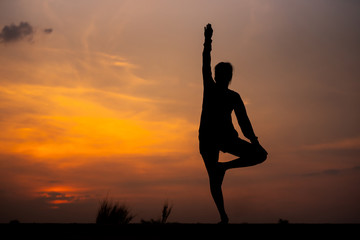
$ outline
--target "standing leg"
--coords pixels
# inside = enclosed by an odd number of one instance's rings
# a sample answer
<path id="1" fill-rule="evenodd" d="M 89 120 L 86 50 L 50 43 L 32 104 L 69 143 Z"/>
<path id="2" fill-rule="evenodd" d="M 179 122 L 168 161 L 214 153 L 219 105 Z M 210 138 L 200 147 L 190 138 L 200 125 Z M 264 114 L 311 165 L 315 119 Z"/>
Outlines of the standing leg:
<path id="1" fill-rule="evenodd" d="M 209 177 L 210 186 L 211 194 L 215 203 L 221 218 L 221 222 L 219 223 L 228 223 L 229 220 L 224 207 L 224 203 L 222 189 L 222 183 L 225 172 L 225 170 L 216 164 L 216 166 L 207 168 Z"/>
<path id="2" fill-rule="evenodd" d="M 201 148 L 200 150 L 202 156 L 208 173 L 210 186 L 210 191 L 216 206 L 221 218 L 221 223 L 228 223 L 229 220 L 225 211 L 224 204 L 222 189 L 222 184 L 225 172 L 225 170 L 219 162 L 218 164 L 219 154 L 219 150 L 212 148 L 206 148 L 208 149 Z"/>
<path id="3" fill-rule="evenodd" d="M 222 189 L 222 183 L 225 171 L 218 166 L 218 164 L 216 164 L 216 166 L 207 167 L 208 175 L 209 175 L 209 179 L 211 194 L 212 196 L 219 213 L 221 218 L 221 223 L 228 223 L 228 219 L 229 220 L 224 207 L 224 203 Z"/>

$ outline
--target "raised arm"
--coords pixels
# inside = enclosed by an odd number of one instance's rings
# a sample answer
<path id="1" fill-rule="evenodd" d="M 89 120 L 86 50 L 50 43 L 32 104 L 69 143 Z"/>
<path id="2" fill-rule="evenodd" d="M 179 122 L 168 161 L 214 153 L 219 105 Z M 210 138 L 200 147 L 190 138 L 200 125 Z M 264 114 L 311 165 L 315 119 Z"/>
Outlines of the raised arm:
<path id="1" fill-rule="evenodd" d="M 207 24 L 207 25 L 204 29 L 204 37 L 205 35 L 203 54 L 203 65 L 202 69 L 203 77 L 203 82 L 204 88 L 208 87 L 210 85 L 214 84 L 214 81 L 212 77 L 211 66 L 211 55 L 212 45 L 211 47 L 213 31 L 211 24 Z"/>

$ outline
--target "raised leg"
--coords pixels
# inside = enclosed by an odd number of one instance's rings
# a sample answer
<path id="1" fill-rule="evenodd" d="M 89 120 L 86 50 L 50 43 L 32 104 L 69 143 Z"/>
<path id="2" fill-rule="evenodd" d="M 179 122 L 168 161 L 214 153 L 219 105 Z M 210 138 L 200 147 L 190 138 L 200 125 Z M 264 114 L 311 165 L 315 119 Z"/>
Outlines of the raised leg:
<path id="1" fill-rule="evenodd" d="M 223 163 L 223 168 L 224 166 L 225 171 L 229 169 L 253 166 L 261 163 L 265 161 L 267 158 L 268 153 L 266 151 L 261 145 L 257 144 L 252 144 L 247 142 L 243 140 L 240 140 L 231 145 L 227 146 L 226 152 L 227 152 L 234 155 L 239 157 L 239 158 Z"/>
<path id="2" fill-rule="evenodd" d="M 262 163 L 267 158 L 263 159 L 259 158 L 243 157 L 242 157 L 226 162 L 223 163 L 225 170 L 231 169 L 234 168 L 239 168 L 253 166 Z"/>

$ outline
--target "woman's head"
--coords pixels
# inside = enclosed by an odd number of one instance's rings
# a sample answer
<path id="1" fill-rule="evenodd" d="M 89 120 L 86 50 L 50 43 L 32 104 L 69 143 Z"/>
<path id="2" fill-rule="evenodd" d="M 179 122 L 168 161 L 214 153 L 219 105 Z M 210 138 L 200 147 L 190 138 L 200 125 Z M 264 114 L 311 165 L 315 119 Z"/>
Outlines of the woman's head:
<path id="1" fill-rule="evenodd" d="M 215 67 L 215 81 L 219 86 L 224 87 L 228 87 L 231 81 L 233 72 L 233 68 L 231 64 L 228 62 L 219 62 Z"/>

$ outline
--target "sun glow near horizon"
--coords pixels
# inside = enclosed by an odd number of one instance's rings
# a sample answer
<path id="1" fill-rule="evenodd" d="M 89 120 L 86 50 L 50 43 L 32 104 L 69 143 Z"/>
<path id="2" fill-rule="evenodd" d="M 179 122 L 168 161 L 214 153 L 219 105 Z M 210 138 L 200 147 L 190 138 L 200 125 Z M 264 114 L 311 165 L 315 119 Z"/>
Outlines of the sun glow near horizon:
<path id="1" fill-rule="evenodd" d="M 2 151 L 31 153 L 37 157 L 62 157 L 73 154 L 96 155 L 135 154 L 146 154 L 173 151 L 181 151 L 185 148 L 180 142 L 185 140 L 190 133 L 197 130 L 195 126 L 181 119 L 174 119 L 167 121 L 151 120 L 151 112 L 143 109 L 134 109 L 130 107 L 124 111 L 115 110 L 102 105 L 91 99 L 86 99 L 86 93 L 96 91 L 93 89 L 76 91 L 72 88 L 58 88 L 27 85 L 19 85 L 0 89 L 3 94 L 8 96 L 8 106 L 12 105 L 11 100 L 21 101 L 24 108 L 28 110 L 29 114 L 16 114 L 10 115 L 3 132 L 3 137 Z M 117 99 L 119 105 L 128 104 L 135 101 L 138 106 L 143 108 L 141 100 L 129 97 L 124 100 L 121 94 Z M 36 97 L 36 103 L 31 100 Z M 176 137 L 172 136 L 176 131 Z"/>
<path id="2" fill-rule="evenodd" d="M 128 166 L 128 172 L 132 174 L 132 178 L 142 179 L 142 175 L 151 170 L 151 156 L 160 156 L 164 157 L 176 154 L 188 154 L 193 150 L 189 141 L 196 132 L 197 126 L 182 118 L 176 117 L 162 119 L 158 117 L 159 112 L 157 100 L 88 87 L 63 87 L 32 84 L 7 84 L 0 87 L 0 94 L 4 100 L 1 105 L 3 113 L 7 113 L 6 120 L 1 122 L 0 151 L 3 156 L 21 156 L 27 164 L 44 165 L 52 171 L 70 171 L 90 165 L 110 161 L 114 171 L 124 164 Z M 86 201 L 89 197 L 94 198 L 94 192 L 102 192 L 101 187 L 96 185 L 88 186 L 88 183 L 66 181 L 66 185 L 59 185 L 58 181 L 46 183 L 46 178 L 26 175 L 22 176 L 16 175 L 16 183 L 22 186 L 26 186 L 26 192 L 16 193 L 20 196 L 24 194 L 34 199 L 41 199 L 52 209 L 58 209 L 62 206 L 78 202 Z M 123 181 L 124 175 L 118 181 Z M 39 183 L 38 178 L 44 179 Z"/>

